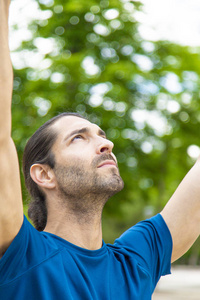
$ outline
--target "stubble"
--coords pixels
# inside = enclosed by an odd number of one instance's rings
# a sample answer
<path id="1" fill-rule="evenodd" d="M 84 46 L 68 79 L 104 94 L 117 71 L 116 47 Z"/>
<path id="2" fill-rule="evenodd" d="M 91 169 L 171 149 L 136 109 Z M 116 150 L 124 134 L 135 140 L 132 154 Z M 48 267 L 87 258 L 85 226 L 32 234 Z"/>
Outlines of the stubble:
<path id="1" fill-rule="evenodd" d="M 103 207 L 110 197 L 120 191 L 123 187 L 123 181 L 119 174 L 118 168 L 114 167 L 109 167 L 106 171 L 102 172 L 97 169 L 98 165 L 102 162 L 106 160 L 114 160 L 110 154 L 102 154 L 102 155 L 94 159 L 89 167 L 86 166 L 86 164 L 80 161 L 73 162 L 66 166 L 64 165 L 56 164 L 54 170 L 57 180 L 58 187 L 59 193 L 59 198 L 70 207 L 73 211 L 80 212 L 85 214 L 89 212 L 94 213 L 97 211 L 102 211 Z"/>

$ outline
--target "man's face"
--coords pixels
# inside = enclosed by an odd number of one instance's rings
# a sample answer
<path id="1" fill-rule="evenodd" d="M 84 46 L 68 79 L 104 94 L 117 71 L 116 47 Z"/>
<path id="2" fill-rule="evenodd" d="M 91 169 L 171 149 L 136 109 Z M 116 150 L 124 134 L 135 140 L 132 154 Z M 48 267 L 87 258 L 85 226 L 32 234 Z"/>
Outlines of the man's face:
<path id="1" fill-rule="evenodd" d="M 120 176 L 116 159 L 112 151 L 113 147 L 113 143 L 106 139 L 105 133 L 96 125 L 84 119 L 73 116 L 66 116 L 58 120 L 52 127 L 58 132 L 58 136 L 52 150 L 55 156 L 55 166 L 54 171 L 57 181 L 58 188 L 64 197 L 81 198 L 88 194 L 93 195 L 106 195 L 108 198 L 118 192 L 123 188 L 123 182 Z"/>

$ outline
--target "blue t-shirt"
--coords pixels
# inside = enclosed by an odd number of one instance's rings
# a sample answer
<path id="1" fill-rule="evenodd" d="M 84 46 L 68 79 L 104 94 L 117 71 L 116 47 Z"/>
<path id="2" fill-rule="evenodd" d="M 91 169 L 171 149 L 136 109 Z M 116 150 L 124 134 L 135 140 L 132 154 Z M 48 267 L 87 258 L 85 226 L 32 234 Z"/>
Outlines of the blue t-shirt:
<path id="1" fill-rule="evenodd" d="M 170 273 L 172 245 L 172 241 L 170 233 L 161 215 L 159 214 L 148 220 L 139 223 L 128 230 L 112 245 L 103 243 L 102 248 L 93 251 L 84 249 L 74 245 L 55 235 L 44 232 L 38 232 L 24 217 L 24 222 L 19 232 L 0 261 L 0 300 L 97 300 L 149 300 L 160 277 Z"/>

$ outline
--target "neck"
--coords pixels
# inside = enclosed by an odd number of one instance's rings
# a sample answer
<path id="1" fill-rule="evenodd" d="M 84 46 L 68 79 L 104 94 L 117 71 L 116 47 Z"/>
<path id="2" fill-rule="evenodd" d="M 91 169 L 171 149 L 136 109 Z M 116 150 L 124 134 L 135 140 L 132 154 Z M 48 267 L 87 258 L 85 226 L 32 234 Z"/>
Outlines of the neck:
<path id="1" fill-rule="evenodd" d="M 96 250 L 102 248 L 102 223 L 101 219 L 102 213 L 102 207 L 92 209 L 92 204 L 88 210 L 84 206 L 84 210 L 76 206 L 76 210 L 73 206 L 73 209 L 70 207 L 69 202 L 65 201 L 66 204 L 58 205 L 59 201 L 57 201 L 57 205 L 52 208 L 48 206 L 48 217 L 46 226 L 45 231 L 52 233 L 58 236 L 79 247 L 91 250 Z M 82 198 L 75 203 L 86 203 Z M 53 203 L 50 200 L 49 203 Z M 55 204 L 55 198 L 54 201 Z"/>

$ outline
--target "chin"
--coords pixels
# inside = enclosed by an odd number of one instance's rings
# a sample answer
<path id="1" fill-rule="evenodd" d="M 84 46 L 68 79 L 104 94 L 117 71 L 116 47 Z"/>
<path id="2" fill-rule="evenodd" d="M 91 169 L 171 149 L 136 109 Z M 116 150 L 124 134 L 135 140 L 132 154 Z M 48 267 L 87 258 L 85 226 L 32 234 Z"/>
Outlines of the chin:
<path id="1" fill-rule="evenodd" d="M 121 191 L 124 187 L 124 183 L 122 179 L 119 175 L 114 175 L 111 180 L 108 180 L 106 184 L 107 188 L 107 190 L 111 192 L 112 194 L 113 195 Z"/>

